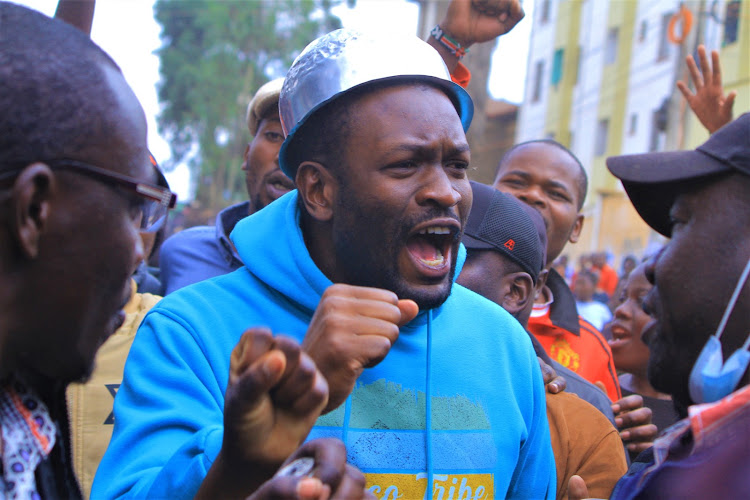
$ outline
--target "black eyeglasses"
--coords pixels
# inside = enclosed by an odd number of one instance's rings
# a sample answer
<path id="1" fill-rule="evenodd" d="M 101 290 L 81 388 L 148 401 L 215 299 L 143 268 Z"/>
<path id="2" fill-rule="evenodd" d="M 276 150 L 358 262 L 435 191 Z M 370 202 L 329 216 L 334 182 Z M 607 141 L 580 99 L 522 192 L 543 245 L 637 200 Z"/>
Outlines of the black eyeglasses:
<path id="1" fill-rule="evenodd" d="M 172 193 L 166 186 L 166 181 L 157 166 L 155 160 L 151 156 L 151 162 L 157 174 L 159 184 L 164 186 L 156 186 L 141 182 L 134 178 L 120 174 L 76 160 L 64 159 L 43 162 L 54 170 L 67 170 L 88 176 L 99 181 L 124 189 L 140 197 L 141 202 L 136 208 L 134 216 L 139 218 L 140 231 L 147 232 L 154 232 L 159 230 L 163 225 L 167 217 L 168 211 L 176 205 L 176 194 Z M 0 174 L 0 180 L 17 174 L 21 169 Z"/>

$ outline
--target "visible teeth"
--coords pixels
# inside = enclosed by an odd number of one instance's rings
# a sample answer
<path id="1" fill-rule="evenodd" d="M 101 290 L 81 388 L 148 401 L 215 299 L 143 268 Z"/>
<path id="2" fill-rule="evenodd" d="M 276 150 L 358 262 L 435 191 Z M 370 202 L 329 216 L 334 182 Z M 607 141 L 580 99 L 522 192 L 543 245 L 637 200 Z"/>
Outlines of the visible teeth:
<path id="1" fill-rule="evenodd" d="M 436 256 L 435 259 L 421 259 L 423 263 L 429 266 L 433 267 L 437 267 L 442 266 L 445 260 L 442 252 L 438 249 L 436 252 Z"/>
<path id="2" fill-rule="evenodd" d="M 436 226 L 432 226 L 421 230 L 418 234 L 448 234 L 450 233 L 450 229 L 448 227 Z"/>

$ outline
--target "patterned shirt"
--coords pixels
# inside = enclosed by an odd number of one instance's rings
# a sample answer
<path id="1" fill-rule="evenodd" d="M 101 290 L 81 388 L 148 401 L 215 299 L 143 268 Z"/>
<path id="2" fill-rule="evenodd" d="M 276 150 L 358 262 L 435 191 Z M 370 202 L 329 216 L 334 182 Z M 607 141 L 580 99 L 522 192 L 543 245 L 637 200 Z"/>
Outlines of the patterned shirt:
<path id="1" fill-rule="evenodd" d="M 2 427 L 2 491 L 0 491 L 2 498 L 14 499 L 18 498 L 29 499 L 40 498 L 36 484 L 35 472 L 39 463 L 47 459 L 56 442 L 56 427 L 50 416 L 46 406 L 31 390 L 28 386 L 16 377 L 12 377 L 0 390 L 0 423 Z"/>

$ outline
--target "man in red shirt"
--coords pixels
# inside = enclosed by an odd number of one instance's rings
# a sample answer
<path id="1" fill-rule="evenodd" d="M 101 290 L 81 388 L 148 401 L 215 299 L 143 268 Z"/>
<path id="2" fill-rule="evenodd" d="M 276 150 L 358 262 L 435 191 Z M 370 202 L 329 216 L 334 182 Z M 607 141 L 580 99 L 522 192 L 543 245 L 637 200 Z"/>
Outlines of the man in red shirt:
<path id="1" fill-rule="evenodd" d="M 597 290 L 606 293 L 609 299 L 611 299 L 617 287 L 618 279 L 619 279 L 617 273 L 607 262 L 607 256 L 606 252 L 598 252 L 593 255 L 593 266 L 599 277 L 597 284 Z"/>
<path id="2" fill-rule="evenodd" d="M 613 359 L 607 342 L 596 328 L 578 315 L 574 297 L 564 280 L 551 266 L 568 242 L 577 242 L 581 232 L 584 217 L 580 212 L 584 202 L 587 188 L 587 176 L 583 167 L 573 153 L 559 143 L 548 139 L 518 144 L 507 153 L 500 162 L 494 184 L 495 188 L 512 195 L 538 210 L 546 223 L 548 242 L 546 267 L 548 271 L 546 285 L 539 294 L 528 327 L 552 358 L 591 382 L 603 388 L 612 401 L 618 401 L 621 396 Z"/>

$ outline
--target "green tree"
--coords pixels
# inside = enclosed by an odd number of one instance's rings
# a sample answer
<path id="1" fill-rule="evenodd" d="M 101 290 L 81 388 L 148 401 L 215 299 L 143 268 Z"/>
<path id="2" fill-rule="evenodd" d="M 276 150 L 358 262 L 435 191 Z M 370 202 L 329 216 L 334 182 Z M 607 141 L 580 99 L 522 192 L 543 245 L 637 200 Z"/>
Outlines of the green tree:
<path id="1" fill-rule="evenodd" d="M 172 151 L 172 165 L 186 160 L 197 185 L 196 198 L 205 206 L 218 209 L 232 202 L 246 198 L 240 167 L 242 154 L 246 144 L 248 133 L 244 118 L 247 104 L 256 90 L 271 78 L 283 76 L 293 60 L 307 44 L 321 34 L 340 27 L 340 20 L 331 13 L 331 8 L 342 0 L 156 0 L 155 17 L 162 27 L 162 45 L 159 50 L 161 79 L 157 89 L 162 108 L 158 120 L 160 132 L 166 136 Z"/>

